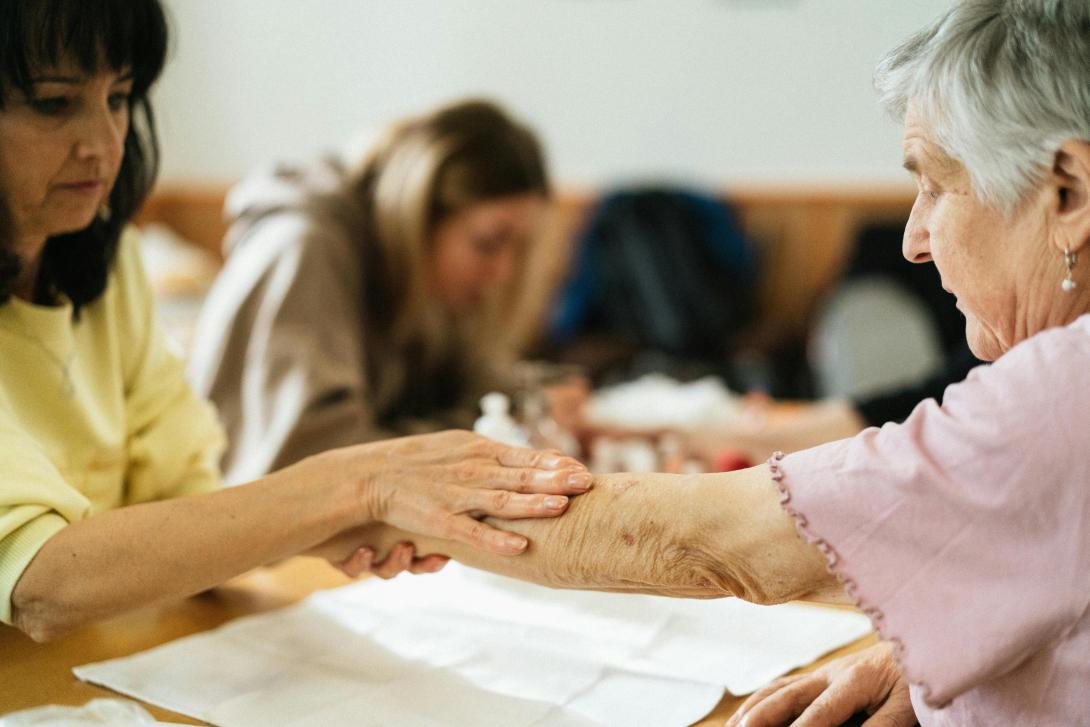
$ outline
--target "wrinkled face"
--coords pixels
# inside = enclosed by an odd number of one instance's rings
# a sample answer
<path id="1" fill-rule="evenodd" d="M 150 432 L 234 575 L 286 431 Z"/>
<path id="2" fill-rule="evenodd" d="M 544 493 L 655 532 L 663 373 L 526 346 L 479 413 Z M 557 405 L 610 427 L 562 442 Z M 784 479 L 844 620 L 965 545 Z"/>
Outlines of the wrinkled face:
<path id="1" fill-rule="evenodd" d="M 1051 280 L 1058 285 L 1056 262 L 1050 252 L 1044 212 L 1046 202 L 1043 192 L 1031 194 L 1009 219 L 999 210 L 980 201 L 973 192 L 969 176 L 963 165 L 948 156 L 933 140 L 926 125 L 910 110 L 906 118 L 904 137 L 905 166 L 912 174 L 919 189 L 904 236 L 903 253 L 907 260 L 918 263 L 934 262 L 941 275 L 944 289 L 957 296 L 957 308 L 965 315 L 968 344 L 978 358 L 991 361 L 1033 332 L 1036 295 L 1051 295 L 1051 290 L 1038 290 L 1042 281 Z"/>
<path id="2" fill-rule="evenodd" d="M 455 314 L 473 311 L 492 292 L 510 281 L 515 273 L 518 262 L 536 233 L 545 214 L 546 202 L 540 194 L 528 193 L 485 201 L 449 216 L 438 224 L 433 234 L 430 265 L 434 293 L 447 310 Z"/>
<path id="3" fill-rule="evenodd" d="M 119 171 L 129 120 L 128 101 L 132 86 L 131 74 L 108 70 L 90 76 L 74 64 L 65 63 L 57 67 L 44 69 L 35 74 L 33 88 L 29 96 L 18 89 L 9 89 L 6 106 L 0 112 L 0 187 L 8 199 L 16 238 L 48 236 L 80 230 L 89 225 L 100 207 L 108 198 Z"/>

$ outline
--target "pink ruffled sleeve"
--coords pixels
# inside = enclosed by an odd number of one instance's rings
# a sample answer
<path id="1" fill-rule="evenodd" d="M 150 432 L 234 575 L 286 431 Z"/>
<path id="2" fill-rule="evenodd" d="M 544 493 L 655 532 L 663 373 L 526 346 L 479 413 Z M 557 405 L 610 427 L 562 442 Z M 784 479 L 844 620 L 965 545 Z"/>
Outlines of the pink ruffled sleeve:
<path id="1" fill-rule="evenodd" d="M 941 408 L 932 399 L 920 404 L 904 424 L 867 430 L 856 437 L 785 457 L 778 455 L 771 462 L 786 508 L 796 517 L 802 535 L 820 546 L 857 605 L 871 616 L 883 637 L 896 643 L 904 671 L 931 708 L 938 708 L 975 686 L 1014 669 L 1036 651 L 1062 637 L 1083 616 L 1090 597 L 1090 316 L 1071 326 L 1042 333 L 1011 350 L 992 366 L 975 369 L 965 382 L 949 388 Z"/>

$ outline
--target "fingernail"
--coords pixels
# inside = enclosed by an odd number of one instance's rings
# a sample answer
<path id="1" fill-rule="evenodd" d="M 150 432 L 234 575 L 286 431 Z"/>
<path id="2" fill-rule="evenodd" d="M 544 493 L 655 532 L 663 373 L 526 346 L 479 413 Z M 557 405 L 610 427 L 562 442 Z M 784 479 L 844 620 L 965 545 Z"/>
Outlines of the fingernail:
<path id="1" fill-rule="evenodd" d="M 520 551 L 526 548 L 529 542 L 525 538 L 517 536 L 509 536 L 504 539 L 505 546 L 512 550 L 516 550 Z"/>
<path id="2" fill-rule="evenodd" d="M 558 468 L 580 471 L 586 471 L 586 465 L 578 460 L 568 456 L 558 456 L 557 463 Z"/>
<path id="3" fill-rule="evenodd" d="M 563 496 L 550 496 L 545 498 L 544 503 L 547 508 L 556 510 L 561 509 L 566 506 L 568 502 L 568 498 Z"/>
<path id="4" fill-rule="evenodd" d="M 590 489 L 593 483 L 593 477 L 590 473 L 584 472 L 571 475 L 567 481 L 568 485 L 574 488 L 585 490 Z"/>
<path id="5" fill-rule="evenodd" d="M 563 456 L 558 454 L 556 455 L 549 455 L 541 457 L 539 461 L 539 467 L 546 469 L 559 469 L 566 458 Z"/>

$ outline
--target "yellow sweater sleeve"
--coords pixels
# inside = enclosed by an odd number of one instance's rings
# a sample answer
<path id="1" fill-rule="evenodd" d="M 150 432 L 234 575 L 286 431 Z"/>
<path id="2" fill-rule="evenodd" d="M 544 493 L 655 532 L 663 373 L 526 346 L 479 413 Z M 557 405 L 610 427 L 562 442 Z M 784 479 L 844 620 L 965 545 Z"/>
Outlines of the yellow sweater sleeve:
<path id="1" fill-rule="evenodd" d="M 133 233 L 124 234 L 109 285 L 103 297 L 85 310 L 87 330 L 97 332 L 80 336 L 77 351 L 84 362 L 84 395 L 66 404 L 88 408 L 72 413 L 35 399 L 16 401 L 13 389 L 0 386 L 0 526 L 0 622 L 11 623 L 11 595 L 24 571 L 45 543 L 67 524 L 90 517 L 103 507 L 165 499 L 210 491 L 220 487 L 218 463 L 223 447 L 222 430 L 211 406 L 196 397 L 186 382 L 182 361 L 167 348 L 155 322 L 153 298 L 142 268 L 138 241 Z M 93 492 L 86 489 L 87 447 L 102 443 L 86 441 L 80 428 L 66 429 L 63 418 L 70 415 L 76 420 L 100 424 L 105 432 L 116 431 L 120 468 L 112 475 L 113 493 L 103 491 L 101 478 Z M 30 425 L 27 406 L 35 406 L 39 426 Z M 19 381 L 12 384 L 25 390 L 33 381 Z M 25 371 L 13 377 L 34 378 Z"/>
<path id="2" fill-rule="evenodd" d="M 46 541 L 69 523 L 88 516 L 92 504 L 77 490 L 68 484 L 35 440 L 28 436 L 16 420 L 6 401 L 0 400 L 0 452 L 4 453 L 3 473 L 0 477 L 0 622 L 11 624 L 11 595 L 22 573 Z"/>
<path id="3" fill-rule="evenodd" d="M 118 260 L 119 312 L 123 325 L 128 331 L 124 362 L 126 415 L 128 426 L 126 489 L 126 504 L 160 500 L 212 491 L 221 487 L 219 463 L 225 444 L 223 429 L 212 406 L 195 395 L 185 378 L 183 362 L 168 346 L 155 320 L 152 292 L 141 263 L 136 235 L 128 234 L 123 238 Z"/>

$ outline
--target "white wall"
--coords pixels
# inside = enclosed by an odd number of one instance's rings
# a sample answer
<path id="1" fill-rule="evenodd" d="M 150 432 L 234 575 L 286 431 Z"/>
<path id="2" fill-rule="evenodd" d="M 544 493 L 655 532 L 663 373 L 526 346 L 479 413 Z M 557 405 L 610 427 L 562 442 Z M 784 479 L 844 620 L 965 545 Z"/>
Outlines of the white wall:
<path id="1" fill-rule="evenodd" d="M 339 145 L 361 130 L 464 94 L 485 94 L 505 103 L 544 135 L 556 179 L 565 185 L 588 186 L 621 179 L 666 176 L 722 184 L 734 182 L 902 182 L 898 128 L 877 108 L 871 84 L 872 67 L 885 51 L 950 6 L 953 0 L 166 0 L 174 18 L 175 52 L 157 94 L 164 146 L 164 180 L 232 180 L 271 158 L 297 159 Z"/>

